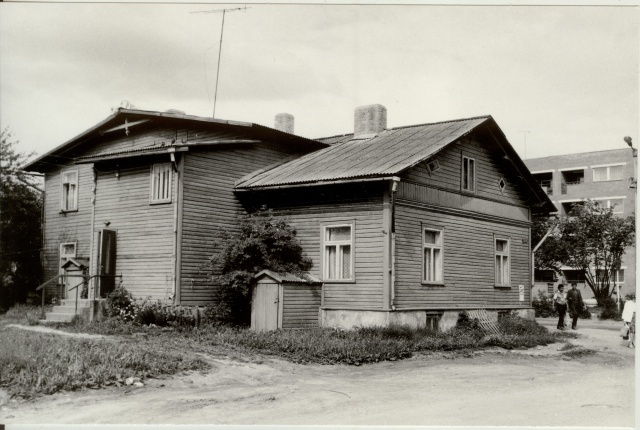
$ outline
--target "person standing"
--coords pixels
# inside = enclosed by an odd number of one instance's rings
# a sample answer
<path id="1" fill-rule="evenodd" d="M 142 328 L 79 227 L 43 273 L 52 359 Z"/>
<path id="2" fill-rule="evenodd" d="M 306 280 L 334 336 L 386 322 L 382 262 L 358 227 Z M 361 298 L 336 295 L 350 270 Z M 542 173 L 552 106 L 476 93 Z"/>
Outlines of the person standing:
<path id="1" fill-rule="evenodd" d="M 625 323 L 629 328 L 629 348 L 634 348 L 635 346 L 635 298 L 626 301 L 623 310 L 622 317 Z"/>
<path id="2" fill-rule="evenodd" d="M 566 296 L 566 300 L 568 305 L 569 314 L 572 319 L 572 329 L 577 331 L 577 323 L 579 315 L 583 307 L 583 301 L 581 296 L 581 292 L 577 288 L 577 283 L 573 282 L 571 285 L 572 288 L 569 290 Z"/>
<path id="3" fill-rule="evenodd" d="M 557 327 L 560 331 L 565 329 L 564 325 L 565 317 L 567 309 L 567 303 L 566 296 L 564 292 L 564 285 L 559 283 L 558 289 L 554 295 L 553 300 L 555 308 L 558 313 L 559 317 Z"/>

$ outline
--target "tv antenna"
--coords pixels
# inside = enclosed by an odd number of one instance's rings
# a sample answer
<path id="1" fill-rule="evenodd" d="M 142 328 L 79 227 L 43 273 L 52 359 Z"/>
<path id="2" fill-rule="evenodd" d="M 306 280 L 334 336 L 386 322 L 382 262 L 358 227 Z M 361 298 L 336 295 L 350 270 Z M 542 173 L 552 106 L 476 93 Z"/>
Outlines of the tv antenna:
<path id="1" fill-rule="evenodd" d="M 215 118 L 215 113 L 217 96 L 218 84 L 220 65 L 222 45 L 223 37 L 224 25 L 225 13 L 230 12 L 249 9 L 245 5 L 245 7 L 229 9 L 219 9 L 213 10 L 195 11 L 189 13 L 200 13 L 209 14 L 218 13 L 222 13 L 222 22 L 220 39 L 219 46 L 219 53 L 217 66 L 216 79 L 215 90 L 214 95 L 213 112 L 212 117 Z M 206 69 L 206 63 L 205 66 Z"/>
<path id="2" fill-rule="evenodd" d="M 520 130 L 518 131 L 523 132 L 524 138 L 524 159 L 528 158 L 527 157 L 527 134 L 531 133 L 530 132 L 529 130 Z"/>

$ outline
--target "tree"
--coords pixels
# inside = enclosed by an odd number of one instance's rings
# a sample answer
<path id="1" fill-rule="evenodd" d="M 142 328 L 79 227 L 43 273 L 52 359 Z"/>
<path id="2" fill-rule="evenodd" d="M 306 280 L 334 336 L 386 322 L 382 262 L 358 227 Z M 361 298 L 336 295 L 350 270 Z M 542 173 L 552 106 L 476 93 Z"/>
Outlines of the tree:
<path id="1" fill-rule="evenodd" d="M 18 141 L 13 141 L 10 131 L 6 128 L 0 132 L 0 296 L 0 309 L 5 309 L 19 302 L 25 302 L 29 291 L 33 291 L 41 281 L 42 269 L 40 257 L 42 193 L 37 181 L 19 169 L 32 154 L 26 155 L 16 150 Z"/>
<path id="2" fill-rule="evenodd" d="M 302 275 L 312 267 L 312 261 L 304 256 L 302 247 L 297 240 L 295 231 L 284 219 L 275 217 L 272 211 L 263 208 L 242 218 L 240 229 L 237 233 L 227 235 L 221 252 L 212 257 L 210 266 L 213 279 L 221 284 L 221 302 L 218 308 L 226 320 L 235 324 L 243 325 L 249 323 L 251 289 L 254 284 L 254 276 L 261 271 L 267 269 L 279 273 L 290 273 Z"/>
<path id="3" fill-rule="evenodd" d="M 554 227 L 554 233 L 545 242 L 536 254 L 536 268 L 550 268 L 559 272 L 562 265 L 584 272 L 586 284 L 591 288 L 599 305 L 604 306 L 613 293 L 615 285 L 615 273 L 620 269 L 621 261 L 627 247 L 634 246 L 635 242 L 635 216 L 624 218 L 618 217 L 613 214 L 613 208 L 608 208 L 596 201 L 586 200 L 581 204 L 575 205 L 568 217 L 553 221 L 549 225 Z"/>

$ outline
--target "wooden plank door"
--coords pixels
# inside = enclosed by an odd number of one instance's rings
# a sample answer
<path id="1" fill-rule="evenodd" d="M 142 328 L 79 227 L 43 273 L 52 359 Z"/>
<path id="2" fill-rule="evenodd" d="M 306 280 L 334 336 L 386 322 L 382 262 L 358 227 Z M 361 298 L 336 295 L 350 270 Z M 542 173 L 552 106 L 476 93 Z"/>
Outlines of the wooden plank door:
<path id="1" fill-rule="evenodd" d="M 252 320 L 251 328 L 256 331 L 278 330 L 281 319 L 280 315 L 280 285 L 276 283 L 259 283 L 254 290 L 252 305 Z"/>
<path id="2" fill-rule="evenodd" d="M 99 253 L 98 260 L 99 268 L 98 272 L 100 276 L 99 279 L 99 289 L 100 297 L 104 298 L 115 289 L 116 262 L 116 230 L 102 229 L 99 235 Z"/>

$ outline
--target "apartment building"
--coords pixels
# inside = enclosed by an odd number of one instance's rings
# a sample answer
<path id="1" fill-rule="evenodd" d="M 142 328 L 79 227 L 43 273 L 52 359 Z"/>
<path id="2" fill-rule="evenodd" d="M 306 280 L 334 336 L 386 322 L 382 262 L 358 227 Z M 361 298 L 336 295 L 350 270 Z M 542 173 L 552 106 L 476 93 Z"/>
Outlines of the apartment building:
<path id="1" fill-rule="evenodd" d="M 613 150 L 601 151 L 537 158 L 524 160 L 525 164 L 556 206 L 558 216 L 567 216 L 575 204 L 585 199 L 598 200 L 608 207 L 614 207 L 614 213 L 625 218 L 635 212 L 635 189 L 630 188 L 632 178 L 636 177 L 633 154 L 631 148 L 622 148 Z M 536 297 L 539 290 L 553 292 L 559 282 L 577 282 L 585 299 L 593 298 L 593 293 L 585 283 L 584 274 L 579 271 L 566 267 L 561 278 L 550 271 L 536 271 L 532 296 Z M 622 297 L 636 289 L 635 247 L 627 249 L 615 280 L 619 286 Z"/>

